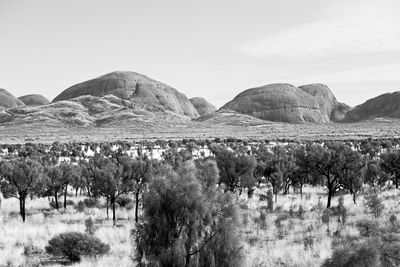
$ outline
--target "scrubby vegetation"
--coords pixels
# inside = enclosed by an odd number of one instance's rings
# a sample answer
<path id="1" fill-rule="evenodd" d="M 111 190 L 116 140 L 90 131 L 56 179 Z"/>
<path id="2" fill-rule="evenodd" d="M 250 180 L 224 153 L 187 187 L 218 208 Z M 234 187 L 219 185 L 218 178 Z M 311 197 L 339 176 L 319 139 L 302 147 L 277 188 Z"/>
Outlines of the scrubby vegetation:
<path id="1" fill-rule="evenodd" d="M 76 232 L 66 232 L 58 235 L 49 240 L 49 244 L 45 248 L 46 252 L 50 254 L 50 255 L 66 257 L 69 261 L 74 262 L 79 262 L 82 256 L 95 256 L 102 255 L 110 251 L 110 246 L 102 242 L 97 238 L 87 234 Z"/>
<path id="2" fill-rule="evenodd" d="M 0 164 L 0 181 L 3 198 L 0 209 L 1 227 L 0 253 L 7 256 L 0 260 L 0 265 L 37 265 L 65 261 L 106 266 L 110 264 L 152 266 L 398 266 L 400 262 L 398 255 L 400 244 L 398 215 L 400 198 L 397 191 L 400 165 L 399 156 L 399 140 L 371 140 L 339 142 L 278 142 L 246 140 L 238 140 L 232 139 L 164 141 L 135 143 L 69 144 L 55 143 L 51 145 L 32 144 L 4 146 Z M 16 248 L 21 248 L 21 255 L 12 253 Z"/>

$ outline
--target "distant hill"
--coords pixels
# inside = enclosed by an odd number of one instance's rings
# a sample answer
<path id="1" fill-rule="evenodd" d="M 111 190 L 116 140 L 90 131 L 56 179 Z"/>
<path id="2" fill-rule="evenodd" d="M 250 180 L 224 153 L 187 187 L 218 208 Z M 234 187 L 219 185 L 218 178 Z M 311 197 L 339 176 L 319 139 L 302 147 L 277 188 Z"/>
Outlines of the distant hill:
<path id="1" fill-rule="evenodd" d="M 200 117 L 193 120 L 193 121 L 198 122 L 202 122 L 207 123 L 213 125 L 223 125 L 244 126 L 259 126 L 272 124 L 272 122 L 267 121 L 259 119 L 255 117 L 244 114 L 239 113 L 235 111 L 226 109 L 221 109 L 213 113 L 207 114 Z"/>
<path id="2" fill-rule="evenodd" d="M 311 84 L 298 87 L 288 84 L 278 83 L 280 84 L 272 84 L 249 89 L 244 91 L 238 95 L 231 101 L 224 105 L 221 109 L 233 110 L 240 113 L 250 115 L 260 119 L 279 122 L 309 122 L 326 123 L 331 120 L 340 120 L 345 116 L 337 113 L 346 112 L 346 106 L 338 102 L 331 91 L 326 85 L 320 84 Z M 338 112 L 337 107 L 340 107 L 342 111 Z"/>
<path id="3" fill-rule="evenodd" d="M 193 105 L 199 114 L 200 116 L 210 114 L 215 112 L 216 111 L 216 107 L 209 103 L 208 101 L 201 97 L 194 97 L 196 98 L 191 98 L 190 101 Z"/>
<path id="4" fill-rule="evenodd" d="M 24 103 L 15 97 L 10 93 L 7 90 L 0 88 L 0 107 L 5 108 L 11 108 L 20 106 L 24 106 Z"/>
<path id="5" fill-rule="evenodd" d="M 25 124 L 58 127 L 80 126 L 85 127 L 92 127 L 111 126 L 115 127 L 133 125 L 158 125 L 178 123 L 191 120 L 186 116 L 179 116 L 172 112 L 150 112 L 129 101 L 121 99 L 113 95 L 108 95 L 101 97 L 85 95 L 68 100 L 60 101 L 40 106 L 18 107 L 2 110 L 0 110 L 0 124 L 7 125 L 20 125 Z"/>
<path id="6" fill-rule="evenodd" d="M 21 101 L 27 106 L 38 106 L 48 104 L 50 101 L 45 97 L 39 94 L 28 94 L 30 95 L 25 95 L 17 98 Z"/>
<path id="7" fill-rule="evenodd" d="M 387 93 L 368 100 L 362 104 L 355 107 L 348 112 L 345 119 L 347 121 L 355 121 L 368 120 L 378 118 L 388 117 L 395 118 L 400 118 L 400 91 L 392 93 Z"/>
<path id="8" fill-rule="evenodd" d="M 178 115 L 187 116 L 191 118 L 195 118 L 199 116 L 198 112 L 186 96 L 175 89 L 169 86 L 138 73 L 127 71 L 117 71 L 74 85 L 65 90 L 54 99 L 53 102 L 68 100 L 85 95 L 89 95 L 97 97 L 101 97 L 107 95 L 113 95 L 121 99 L 126 100 L 138 105 L 146 110 L 159 112 L 166 111 L 170 111 Z"/>
<path id="9" fill-rule="evenodd" d="M 196 97 L 189 99 L 182 93 L 169 86 L 138 73 L 126 71 L 117 71 L 72 86 L 62 92 L 50 103 L 44 96 L 36 94 L 22 96 L 17 99 L 5 89 L 0 89 L 0 125 L 44 125 L 58 127 L 80 126 L 87 127 L 117 127 L 121 126 L 154 127 L 169 127 L 169 125 L 179 125 L 179 127 L 197 127 L 193 125 L 227 125 L 256 127 L 283 122 L 295 123 L 304 122 L 318 123 L 341 122 L 352 122 L 382 118 L 400 118 L 400 92 L 388 93 L 371 99 L 356 107 L 352 108 L 345 104 L 338 102 L 334 95 L 327 85 L 321 84 L 310 84 L 297 87 L 292 85 L 283 83 L 271 84 L 246 90 L 240 93 L 218 110 L 204 98 Z"/>

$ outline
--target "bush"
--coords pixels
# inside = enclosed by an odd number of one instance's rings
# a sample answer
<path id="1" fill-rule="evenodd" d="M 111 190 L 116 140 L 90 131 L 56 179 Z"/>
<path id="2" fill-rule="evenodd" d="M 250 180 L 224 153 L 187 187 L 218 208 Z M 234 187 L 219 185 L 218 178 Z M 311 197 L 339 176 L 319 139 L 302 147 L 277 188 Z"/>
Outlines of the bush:
<path id="1" fill-rule="evenodd" d="M 116 203 L 121 207 L 126 207 L 130 204 L 133 204 L 133 200 L 128 196 L 126 195 L 122 195 L 120 196 L 116 199 Z"/>
<path id="2" fill-rule="evenodd" d="M 89 218 L 85 220 L 85 232 L 91 235 L 93 235 L 97 229 L 97 228 L 94 223 L 94 222 L 90 216 Z"/>
<path id="3" fill-rule="evenodd" d="M 357 248 L 345 247 L 341 247 L 334 250 L 332 257 L 324 262 L 323 267 L 331 267 L 354 266 L 363 266 L 376 267 L 381 266 L 380 259 L 380 253 L 376 247 L 372 242 L 366 242 L 361 244 Z"/>
<path id="4" fill-rule="evenodd" d="M 56 204 L 54 200 L 53 199 L 49 202 L 49 206 L 54 209 L 56 209 Z M 70 200 L 67 200 L 66 203 L 67 206 L 71 206 L 75 204 L 74 201 Z M 63 202 L 59 201 L 58 204 L 59 208 L 62 208 L 63 206 Z"/>
<path id="5" fill-rule="evenodd" d="M 79 201 L 76 206 L 77 207 L 75 207 L 78 212 L 83 212 L 85 208 L 85 206 L 83 202 L 84 201 Z"/>
<path id="6" fill-rule="evenodd" d="M 66 200 L 66 204 L 67 206 L 71 206 L 75 205 L 74 201 L 72 200 Z"/>
<path id="7" fill-rule="evenodd" d="M 57 235 L 49 240 L 49 244 L 45 248 L 46 252 L 51 255 L 56 256 L 60 256 L 66 258 L 72 262 L 78 262 L 81 260 L 81 256 L 96 256 L 105 254 L 110 251 L 110 246 L 104 243 L 99 239 L 90 235 L 85 233 L 73 232 L 68 232 Z"/>
<path id="8" fill-rule="evenodd" d="M 133 202 L 128 204 L 125 206 L 125 209 L 129 211 L 130 210 L 134 209 L 135 208 L 135 204 Z"/>
<path id="9" fill-rule="evenodd" d="M 327 233 L 329 236 L 330 232 L 330 218 L 332 214 L 332 211 L 328 208 L 324 210 L 322 215 L 321 217 L 321 221 L 325 224 L 327 225 Z"/>
<path id="10" fill-rule="evenodd" d="M 398 220 L 396 215 L 394 214 L 392 214 L 389 219 L 390 222 L 393 227 L 397 226 L 398 224 Z"/>
<path id="11" fill-rule="evenodd" d="M 392 227 L 382 226 L 379 225 L 379 221 L 362 220 L 357 222 L 357 227 L 361 235 L 349 236 L 336 240 L 334 239 L 331 246 L 336 248 L 330 259 L 326 260 L 323 266 L 328 267 L 351 266 L 400 266 L 400 259 L 398 256 L 400 245 L 400 238 L 397 233 L 397 228 L 393 229 Z"/>
<path id="12" fill-rule="evenodd" d="M 379 226 L 379 222 L 375 221 L 367 220 L 361 220 L 356 223 L 357 228 L 359 231 L 360 235 L 364 237 L 377 236 L 379 235 L 381 230 Z"/>
<path id="13" fill-rule="evenodd" d="M 298 209 L 297 214 L 298 218 L 303 219 L 304 210 L 302 205 L 300 205 Z"/>
<path id="14" fill-rule="evenodd" d="M 98 206 L 99 204 L 99 200 L 95 198 L 85 198 L 83 201 L 84 206 L 88 208 L 93 208 Z"/>
<path id="15" fill-rule="evenodd" d="M 239 205 L 240 208 L 244 210 L 248 210 L 249 208 L 247 204 L 243 203 Z"/>
<path id="16" fill-rule="evenodd" d="M 381 198 L 379 198 L 377 194 L 372 194 L 365 197 L 365 205 L 368 207 L 370 211 L 375 217 L 376 218 L 380 217 L 385 207 L 384 206 Z"/>
<path id="17" fill-rule="evenodd" d="M 261 211 L 259 219 L 260 228 L 263 230 L 265 230 L 267 228 L 266 217 L 266 213 L 262 211 Z"/>

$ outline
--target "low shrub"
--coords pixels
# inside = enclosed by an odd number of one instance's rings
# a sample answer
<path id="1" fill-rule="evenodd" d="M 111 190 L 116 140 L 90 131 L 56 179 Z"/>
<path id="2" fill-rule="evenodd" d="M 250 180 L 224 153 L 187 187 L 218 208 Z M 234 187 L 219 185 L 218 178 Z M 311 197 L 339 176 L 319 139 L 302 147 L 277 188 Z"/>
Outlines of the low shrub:
<path id="1" fill-rule="evenodd" d="M 323 265 L 325 267 L 353 266 L 369 266 L 373 267 L 384 266 L 400 266 L 400 259 L 398 255 L 400 244 L 400 238 L 398 235 L 397 228 L 384 226 L 380 226 L 378 221 L 361 220 L 357 222 L 357 227 L 361 235 L 347 236 L 344 238 L 334 238 L 331 246 L 336 248 L 333 253 L 330 259 L 326 260 Z"/>
<path id="2" fill-rule="evenodd" d="M 267 229 L 266 217 L 266 213 L 262 211 L 260 214 L 259 219 L 259 224 L 261 229 L 263 230 Z"/>
<path id="3" fill-rule="evenodd" d="M 244 210 L 248 210 L 249 208 L 247 204 L 243 203 L 239 205 L 240 208 Z"/>
<path id="4" fill-rule="evenodd" d="M 66 200 L 66 204 L 67 206 L 71 206 L 75 205 L 75 202 L 72 200 Z"/>
<path id="5" fill-rule="evenodd" d="M 85 220 L 85 232 L 91 235 L 95 235 L 94 234 L 97 229 L 97 228 L 94 223 L 93 219 L 90 216 L 89 218 Z"/>
<path id="6" fill-rule="evenodd" d="M 129 211 L 129 210 L 133 210 L 135 208 L 135 204 L 133 202 L 128 204 L 125 206 L 125 209 Z"/>
<path id="7" fill-rule="evenodd" d="M 375 218 L 379 218 L 381 215 L 385 207 L 383 203 L 382 204 L 382 199 L 378 197 L 378 195 L 374 193 L 374 194 L 369 195 L 364 197 L 365 199 L 365 204 L 370 211 L 374 216 Z"/>
<path id="8" fill-rule="evenodd" d="M 83 201 L 84 206 L 88 208 L 92 208 L 100 206 L 99 205 L 99 200 L 95 198 L 85 198 Z"/>
<path id="9" fill-rule="evenodd" d="M 398 224 L 398 220 L 396 215 L 395 214 L 391 214 L 390 218 L 389 219 L 390 222 L 393 227 L 397 226 Z"/>
<path id="10" fill-rule="evenodd" d="M 37 247 L 32 244 L 29 244 L 24 246 L 24 250 L 23 254 L 26 256 L 39 255 L 43 253 L 43 249 L 41 249 Z"/>
<path id="11" fill-rule="evenodd" d="M 133 203 L 133 201 L 129 196 L 125 195 L 123 195 L 119 196 L 116 200 L 116 202 L 120 207 L 124 207 L 128 206 L 128 205 Z"/>
<path id="12" fill-rule="evenodd" d="M 110 246 L 104 243 L 99 239 L 95 237 L 85 233 L 75 232 L 66 232 L 55 236 L 49 240 L 48 244 L 45 248 L 47 253 L 54 256 L 63 257 L 67 259 L 71 262 L 79 262 L 82 256 L 93 256 L 91 257 L 102 255 L 108 253 L 110 250 Z"/>
<path id="13" fill-rule="evenodd" d="M 54 200 L 53 199 L 49 202 L 49 206 L 54 209 L 56 209 L 56 204 Z M 75 205 L 74 201 L 70 200 L 67 200 L 66 203 L 67 206 L 71 206 Z M 58 207 L 61 208 L 62 208 L 64 203 L 60 201 L 58 203 Z"/>
<path id="14" fill-rule="evenodd" d="M 303 219 L 303 214 L 304 216 L 305 211 L 302 205 L 299 205 L 297 213 L 298 218 Z"/>
<path id="15" fill-rule="evenodd" d="M 259 241 L 260 243 L 260 237 L 257 235 L 252 235 L 248 237 L 247 240 L 248 244 L 252 245 L 250 246 L 255 246 Z"/>
<path id="16" fill-rule="evenodd" d="M 79 201 L 75 207 L 78 212 L 83 212 L 85 208 L 85 206 L 83 202 L 84 201 Z"/>

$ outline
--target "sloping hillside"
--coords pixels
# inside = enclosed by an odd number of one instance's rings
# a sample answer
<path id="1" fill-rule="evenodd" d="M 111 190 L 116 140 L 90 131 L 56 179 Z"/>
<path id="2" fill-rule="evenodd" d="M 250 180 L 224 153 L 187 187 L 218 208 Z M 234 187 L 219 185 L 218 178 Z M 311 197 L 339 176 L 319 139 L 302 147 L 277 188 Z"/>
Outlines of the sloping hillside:
<path id="1" fill-rule="evenodd" d="M 385 117 L 400 118 L 400 91 L 395 92 L 383 94 L 374 98 L 368 100 L 364 103 L 355 107 L 346 114 L 346 121 L 357 121 L 366 120 Z"/>
<path id="2" fill-rule="evenodd" d="M 229 109 L 265 120 L 283 122 L 325 122 L 329 122 L 332 112 L 337 105 L 337 101 L 328 87 L 324 85 L 318 84 L 307 85 L 302 87 L 296 87 L 289 84 L 281 84 L 272 84 L 246 90 L 239 94 L 231 101 L 224 105 L 221 109 Z"/>
<path id="3" fill-rule="evenodd" d="M 57 96 L 52 102 L 56 102 L 70 99 L 85 95 L 89 95 L 99 97 L 107 95 L 113 95 L 121 99 L 127 100 L 140 106 L 145 110 L 158 112 L 167 111 L 171 111 L 179 115 L 183 115 L 192 118 L 198 117 L 199 115 L 195 108 L 186 96 L 175 89 L 169 86 L 138 73 L 126 71 L 119 71 L 106 74 L 97 78 L 80 83 L 70 87 Z"/>

